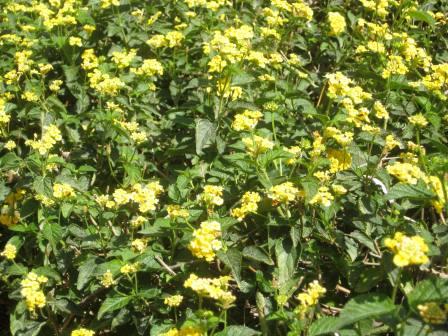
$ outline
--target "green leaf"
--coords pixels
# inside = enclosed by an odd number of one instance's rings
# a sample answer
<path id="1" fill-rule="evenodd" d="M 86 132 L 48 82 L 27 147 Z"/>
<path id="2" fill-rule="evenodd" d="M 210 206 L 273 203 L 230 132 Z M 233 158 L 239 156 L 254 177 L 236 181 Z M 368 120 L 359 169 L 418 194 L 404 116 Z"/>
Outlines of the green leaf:
<path id="1" fill-rule="evenodd" d="M 84 288 L 85 286 L 90 280 L 95 271 L 98 266 L 99 262 L 99 259 L 95 258 L 90 258 L 92 259 L 89 259 L 80 266 L 78 270 L 79 272 L 77 282 L 77 289 L 80 290 Z"/>
<path id="2" fill-rule="evenodd" d="M 217 255 L 220 260 L 227 266 L 229 267 L 233 276 L 239 287 L 241 287 L 241 273 L 242 255 L 240 251 L 234 248 L 229 248 L 226 252 L 220 251 L 218 251 Z"/>
<path id="3" fill-rule="evenodd" d="M 291 243 L 290 243 L 286 239 L 282 240 L 278 240 L 275 246 L 275 250 L 277 258 L 278 277 L 279 287 L 286 283 L 293 278 L 295 270 L 296 258 L 296 251 L 293 247 Z"/>
<path id="4" fill-rule="evenodd" d="M 57 244 L 58 244 L 62 237 L 63 232 L 62 228 L 59 224 L 55 223 L 44 223 L 42 230 L 42 234 L 44 238 L 48 240 L 53 247 L 54 248 L 55 248 Z"/>
<path id="5" fill-rule="evenodd" d="M 313 322 L 315 323 L 312 323 L 309 329 L 309 335 L 312 336 L 316 336 L 325 335 L 330 333 L 334 333 L 335 331 L 339 330 L 340 326 L 340 322 L 338 318 L 334 317 L 323 317 Z"/>
<path id="6" fill-rule="evenodd" d="M 409 12 L 409 16 L 415 20 L 418 21 L 422 21 L 428 23 L 429 25 L 434 26 L 436 22 L 436 21 L 431 15 L 424 11 L 414 10 Z"/>
<path id="7" fill-rule="evenodd" d="M 197 120 L 196 121 L 196 131 L 195 135 L 196 145 L 196 152 L 198 155 L 202 154 L 202 149 L 206 147 L 210 142 L 214 141 L 215 137 L 216 129 L 214 124 L 208 120 L 206 119 L 199 119 Z"/>
<path id="8" fill-rule="evenodd" d="M 124 307 L 132 300 L 132 296 L 121 296 L 119 297 L 114 297 L 106 298 L 106 299 L 102 304 L 98 312 L 98 319 L 102 318 L 104 314 L 120 309 Z"/>
<path id="9" fill-rule="evenodd" d="M 385 197 L 389 200 L 393 199 L 397 199 L 406 198 L 416 200 L 427 200 L 431 199 L 435 196 L 430 190 L 425 187 L 421 185 L 414 185 L 399 183 L 393 186 Z"/>
<path id="10" fill-rule="evenodd" d="M 274 263 L 270 256 L 266 254 L 263 250 L 255 246 L 248 246 L 243 249 L 242 253 L 244 257 L 270 265 L 274 265 Z"/>
<path id="11" fill-rule="evenodd" d="M 215 335 L 219 336 L 249 336 L 260 335 L 261 333 L 245 326 L 241 326 L 231 325 L 232 326 L 228 326 L 225 330 L 220 332 Z"/>
<path id="12" fill-rule="evenodd" d="M 384 315 L 391 314 L 395 311 L 396 307 L 388 296 L 377 294 L 365 294 L 367 295 L 362 295 L 350 300 L 345 306 L 341 313 L 339 317 L 339 321 L 343 326 L 352 324 L 359 321 L 369 318 L 376 318 Z"/>
<path id="13" fill-rule="evenodd" d="M 407 297 L 410 305 L 415 308 L 420 304 L 428 302 L 443 302 L 448 300 L 448 279 L 436 278 L 432 278 L 419 282 L 413 290 L 409 293 Z"/>

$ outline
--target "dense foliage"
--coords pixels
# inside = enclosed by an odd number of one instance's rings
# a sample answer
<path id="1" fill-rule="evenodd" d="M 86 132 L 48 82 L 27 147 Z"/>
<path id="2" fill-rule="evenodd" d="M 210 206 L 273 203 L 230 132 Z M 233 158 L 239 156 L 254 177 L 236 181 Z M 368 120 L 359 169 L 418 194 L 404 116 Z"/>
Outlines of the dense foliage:
<path id="1" fill-rule="evenodd" d="M 448 191 L 447 99 L 448 81 L 448 3 L 443 0 L 213 0 L 47 0 L 0 0 L 0 75 L 0 202 L 2 335 L 162 335 L 169 336 L 336 335 L 447 335 L 448 295 Z"/>

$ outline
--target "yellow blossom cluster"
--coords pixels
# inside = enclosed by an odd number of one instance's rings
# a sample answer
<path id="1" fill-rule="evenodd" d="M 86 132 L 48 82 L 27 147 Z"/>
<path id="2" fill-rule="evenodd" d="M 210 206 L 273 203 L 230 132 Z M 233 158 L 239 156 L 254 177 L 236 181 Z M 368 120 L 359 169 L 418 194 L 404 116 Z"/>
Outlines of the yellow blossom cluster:
<path id="1" fill-rule="evenodd" d="M 113 275 L 111 271 L 110 270 L 106 270 L 106 271 L 101 277 L 101 283 L 104 287 L 108 288 L 115 284 L 117 282 L 113 279 Z"/>
<path id="2" fill-rule="evenodd" d="M 53 186 L 53 196 L 58 199 L 66 199 L 75 196 L 75 192 L 73 188 L 69 184 L 63 183 L 55 183 Z"/>
<path id="3" fill-rule="evenodd" d="M 385 167 L 388 173 L 394 176 L 401 182 L 416 185 L 419 179 L 424 179 L 425 175 L 421 169 L 417 166 L 409 163 L 404 163 L 396 162 Z"/>
<path id="4" fill-rule="evenodd" d="M 266 152 L 274 147 L 274 143 L 268 139 L 265 138 L 260 136 L 254 135 L 250 137 L 246 137 L 242 139 L 243 144 L 245 145 L 247 150 L 251 156 L 256 157 L 260 154 L 262 154 Z"/>
<path id="5" fill-rule="evenodd" d="M 28 309 L 31 313 L 35 312 L 36 308 L 43 308 L 46 304 L 46 298 L 40 286 L 49 280 L 44 276 L 38 276 L 35 272 L 31 272 L 27 274 L 26 278 L 21 281 L 21 294 L 25 299 L 26 304 Z"/>
<path id="6" fill-rule="evenodd" d="M 95 90 L 99 93 L 103 95 L 116 96 L 119 92 L 119 91 L 125 87 L 125 83 L 117 77 L 112 77 L 108 74 L 102 73 L 99 69 L 94 69 L 93 72 L 88 73 L 89 83 L 91 88 Z"/>
<path id="7" fill-rule="evenodd" d="M 243 196 L 241 200 L 241 206 L 236 208 L 231 209 L 231 215 L 236 218 L 239 220 L 237 221 L 241 221 L 250 213 L 255 213 L 258 209 L 258 204 L 261 200 L 261 197 L 259 193 L 255 192 L 246 192 Z"/>
<path id="8" fill-rule="evenodd" d="M 328 20 L 330 28 L 329 34 L 335 36 L 341 35 L 345 31 L 346 27 L 346 22 L 344 16 L 337 12 L 332 12 L 328 13 Z"/>
<path id="9" fill-rule="evenodd" d="M 125 205 L 132 201 L 138 204 L 140 212 L 145 213 L 149 211 L 153 211 L 156 209 L 156 205 L 159 203 L 158 196 L 163 192 L 163 188 L 158 181 L 154 181 L 146 184 L 137 183 L 132 186 L 130 191 L 120 188 L 115 190 L 112 196 L 114 201 L 109 200 L 108 196 L 101 196 L 97 197 L 97 201 L 100 200 L 101 204 L 109 205 L 111 207 L 117 207 Z"/>
<path id="10" fill-rule="evenodd" d="M 445 92 L 448 88 L 448 63 L 445 63 L 437 65 L 431 65 L 429 73 L 423 77 L 420 81 L 410 83 L 412 86 L 417 87 L 421 86 L 425 88 L 429 91 L 435 94 L 439 99 L 444 100 L 448 99 Z"/>
<path id="11" fill-rule="evenodd" d="M 329 207 L 334 199 L 334 197 L 330 192 L 328 187 L 323 186 L 318 189 L 318 191 L 309 202 L 312 205 L 317 204 L 321 205 L 325 207 Z"/>
<path id="12" fill-rule="evenodd" d="M 44 128 L 41 140 L 26 140 L 25 144 L 29 146 L 33 149 L 38 151 L 42 155 L 46 155 L 54 146 L 58 142 L 62 141 L 62 136 L 60 131 L 58 127 L 54 124 L 50 124 Z"/>
<path id="13" fill-rule="evenodd" d="M 228 0 L 185 0 L 185 2 L 189 8 L 199 7 L 203 7 L 208 9 L 212 11 L 216 11 L 221 7 L 227 5 L 231 5 L 231 2 Z"/>
<path id="14" fill-rule="evenodd" d="M 204 259 L 209 262 L 213 261 L 215 257 L 215 252 L 222 248 L 222 242 L 218 239 L 221 235 L 221 226 L 219 222 L 215 221 L 205 221 L 200 224 L 200 229 L 194 230 L 193 235 L 193 240 L 189 242 L 188 248 L 196 258 Z"/>
<path id="15" fill-rule="evenodd" d="M 326 293 L 326 289 L 320 285 L 318 281 L 314 280 L 313 282 L 309 283 L 306 289 L 301 293 L 297 295 L 297 299 L 300 301 L 300 305 L 297 307 L 296 311 L 302 319 L 307 311 L 311 308 L 318 304 L 319 299 Z"/>
<path id="16" fill-rule="evenodd" d="M 395 254 L 393 260 L 394 264 L 399 267 L 403 267 L 413 265 L 418 265 L 428 263 L 429 259 L 427 255 L 429 249 L 422 237 L 417 235 L 410 237 L 405 235 L 401 232 L 396 232 L 393 238 L 387 238 L 384 243 L 387 248 L 388 248 Z"/>
<path id="17" fill-rule="evenodd" d="M 204 202 L 208 209 L 212 209 L 214 206 L 218 206 L 222 205 L 224 201 L 222 197 L 223 191 L 223 187 L 219 186 L 209 185 L 205 185 L 203 188 L 203 192 L 197 197 L 199 201 Z"/>
<path id="18" fill-rule="evenodd" d="M 417 308 L 422 319 L 427 323 L 439 325 L 437 324 L 443 324 L 446 322 L 448 313 L 448 309 L 442 309 L 438 303 L 434 302 L 429 302 L 427 303 L 418 305 Z"/>
<path id="19" fill-rule="evenodd" d="M 237 131 L 249 131 L 255 128 L 258 122 L 263 115 L 260 111 L 245 110 L 243 113 L 236 114 L 234 118 L 234 120 L 232 124 L 232 128 Z"/>
<path id="20" fill-rule="evenodd" d="M 171 295 L 173 296 L 169 296 L 164 299 L 164 304 L 165 304 L 170 307 L 177 307 L 181 304 L 183 300 L 183 296 L 181 295 Z"/>
<path id="21" fill-rule="evenodd" d="M 17 250 L 16 246 L 10 243 L 7 243 L 4 248 L 4 249 L 0 254 L 3 258 L 4 257 L 9 260 L 14 260 L 16 256 L 17 252 Z"/>
<path id="22" fill-rule="evenodd" d="M 131 247 L 134 248 L 132 249 L 140 253 L 144 252 L 144 251 L 147 247 L 148 240 L 144 238 L 136 238 L 138 239 L 134 239 L 131 243 Z"/>
<path id="23" fill-rule="evenodd" d="M 299 189 L 295 187 L 294 186 L 292 182 L 284 182 L 284 183 L 274 186 L 270 188 L 268 193 L 268 197 L 271 198 L 274 204 L 283 203 L 287 203 L 295 201 L 299 195 Z"/>
<path id="24" fill-rule="evenodd" d="M 183 218 L 188 218 L 189 216 L 189 211 L 186 209 L 185 209 L 178 205 L 167 205 L 167 210 L 168 216 L 170 219 Z"/>
<path id="25" fill-rule="evenodd" d="M 408 118 L 409 122 L 414 125 L 418 127 L 424 127 L 428 125 L 428 122 L 426 118 L 420 113 L 413 115 Z"/>
<path id="26" fill-rule="evenodd" d="M 221 305 L 225 307 L 229 307 L 236 299 L 234 295 L 228 290 L 229 284 L 232 278 L 229 276 L 222 276 L 218 278 L 200 278 L 194 274 L 190 274 L 190 276 L 184 283 L 184 288 L 190 288 L 200 296 L 203 297 L 211 298 L 218 301 Z"/>
<path id="27" fill-rule="evenodd" d="M 125 50 L 121 51 L 116 51 L 112 52 L 112 60 L 117 66 L 117 67 L 121 69 L 129 67 L 135 58 L 137 54 L 137 50 L 136 49 L 132 49 L 128 51 Z"/>
<path id="28" fill-rule="evenodd" d="M 166 47 L 173 48 L 181 45 L 181 44 L 185 37 L 184 36 L 181 32 L 177 31 L 171 31 L 163 35 L 160 34 L 152 36 L 150 39 L 146 41 L 147 44 L 153 48 L 157 48 Z"/>
<path id="29" fill-rule="evenodd" d="M 202 336 L 204 335 L 204 331 L 199 327 L 195 326 L 182 326 L 180 329 L 174 328 L 169 329 L 168 331 L 161 334 L 158 335 L 160 336 Z M 215 2 L 213 1 L 212 1 L 210 2 Z"/>
<path id="30" fill-rule="evenodd" d="M 344 132 L 334 127 L 327 127 L 325 130 L 324 135 L 327 137 L 333 138 L 338 144 L 344 147 L 348 146 L 353 140 L 353 136 L 354 136 L 353 132 Z"/>
<path id="31" fill-rule="evenodd" d="M 123 265 L 120 269 L 120 272 L 124 274 L 129 274 L 136 273 L 138 270 L 140 265 L 137 261 L 136 263 L 128 264 Z"/>
<path id="32" fill-rule="evenodd" d="M 95 334 L 96 333 L 92 330 L 87 329 L 83 328 L 79 328 L 79 329 L 74 330 L 71 332 L 71 336 L 94 336 Z"/>
<path id="33" fill-rule="evenodd" d="M 149 77 L 157 75 L 163 75 L 164 71 L 163 67 L 161 63 L 155 59 L 144 59 L 142 65 L 138 68 L 131 68 L 131 72 L 135 73 L 135 74 Z"/>
<path id="34" fill-rule="evenodd" d="M 330 172 L 333 173 L 349 169 L 351 167 L 352 161 L 351 155 L 345 150 L 328 149 L 327 152 L 328 159 L 330 160 Z"/>
<path id="35" fill-rule="evenodd" d="M 116 119 L 114 119 L 114 123 L 118 125 L 128 132 L 130 137 L 136 144 L 140 144 L 146 141 L 147 139 L 147 133 L 143 130 L 140 129 L 140 125 L 137 122 L 133 121 L 129 122 L 125 121 L 121 121 Z"/>

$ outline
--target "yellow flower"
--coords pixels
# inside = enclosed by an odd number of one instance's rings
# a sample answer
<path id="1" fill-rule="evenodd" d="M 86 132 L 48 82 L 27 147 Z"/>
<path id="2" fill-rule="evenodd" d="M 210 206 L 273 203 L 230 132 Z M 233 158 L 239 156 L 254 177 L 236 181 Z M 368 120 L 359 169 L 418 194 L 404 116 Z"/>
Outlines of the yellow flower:
<path id="1" fill-rule="evenodd" d="M 219 186 L 209 185 L 205 185 L 203 189 L 203 193 L 198 196 L 198 200 L 199 200 L 205 203 L 209 208 L 213 208 L 213 206 L 218 206 L 222 205 L 224 201 L 222 197 L 223 191 L 223 187 Z"/>
<path id="2" fill-rule="evenodd" d="M 420 113 L 417 114 L 412 116 L 411 115 L 408 119 L 410 123 L 418 127 L 424 127 L 428 125 L 428 122 L 426 118 Z"/>
<path id="3" fill-rule="evenodd" d="M 59 91 L 61 86 L 63 83 L 63 81 L 61 80 L 54 80 L 50 83 L 49 88 L 50 90 L 54 92 L 55 92 Z"/>
<path id="4" fill-rule="evenodd" d="M 268 197 L 272 199 L 273 203 L 287 203 L 291 202 L 295 200 L 299 194 L 299 190 L 295 187 L 294 186 L 292 182 L 284 182 L 284 183 L 274 186 L 270 188 L 268 193 Z"/>
<path id="5" fill-rule="evenodd" d="M 295 311 L 303 318 L 308 309 L 316 305 L 321 297 L 326 293 L 326 289 L 320 285 L 318 281 L 314 280 L 313 282 L 309 283 L 307 287 L 303 293 L 298 294 L 297 298 L 300 302 L 300 304 Z"/>
<path id="6" fill-rule="evenodd" d="M 104 287 L 108 288 L 116 283 L 114 279 L 113 280 L 113 275 L 111 271 L 110 270 L 106 270 L 105 274 L 104 272 L 101 278 L 101 283 Z"/>
<path id="7" fill-rule="evenodd" d="M 424 179 L 425 175 L 418 166 L 408 163 L 402 163 L 396 162 L 387 166 L 386 169 L 388 173 L 394 176 L 401 182 L 416 185 L 419 179 Z"/>
<path id="8" fill-rule="evenodd" d="M 167 208 L 167 212 L 170 219 L 181 218 L 187 218 L 189 217 L 189 213 L 188 210 L 184 209 L 183 209 L 178 205 L 168 205 Z"/>
<path id="9" fill-rule="evenodd" d="M 5 143 L 4 148 L 6 148 L 7 150 L 11 150 L 10 151 L 16 148 L 16 144 L 13 140 L 9 140 Z"/>
<path id="10" fill-rule="evenodd" d="M 69 40 L 69 45 L 71 46 L 75 46 L 82 47 L 82 39 L 78 37 L 70 37 Z"/>
<path id="11" fill-rule="evenodd" d="M 241 207 L 232 209 L 231 211 L 231 215 L 236 218 L 239 220 L 237 221 L 242 221 L 247 214 L 256 212 L 258 208 L 258 204 L 257 203 L 261 201 L 261 197 L 259 193 L 255 192 L 246 192 L 243 196 L 241 200 Z"/>
<path id="12" fill-rule="evenodd" d="M 122 51 L 114 51 L 112 54 L 112 61 L 121 69 L 129 67 L 132 61 L 133 61 L 137 54 L 136 49 L 131 49 L 128 53 L 126 50 Z"/>
<path id="13" fill-rule="evenodd" d="M 133 240 L 131 244 L 132 248 L 137 251 L 141 253 L 147 248 L 147 239 L 138 238 L 138 239 Z"/>
<path id="14" fill-rule="evenodd" d="M 422 318 L 426 323 L 435 324 L 443 324 L 446 322 L 447 318 L 447 311 L 443 310 L 440 306 L 440 305 L 434 302 L 427 302 L 429 303 L 422 304 L 417 306 L 419 313 Z"/>
<path id="15" fill-rule="evenodd" d="M 258 122 L 263 116 L 263 115 L 260 111 L 245 110 L 244 112 L 239 114 L 235 115 L 234 120 L 232 124 L 232 128 L 237 131 L 246 131 L 251 130 L 255 128 Z"/>
<path id="16" fill-rule="evenodd" d="M 333 184 L 331 187 L 332 191 L 337 195 L 343 195 L 347 193 L 347 189 L 344 186 L 336 184 Z"/>
<path id="17" fill-rule="evenodd" d="M 46 297 L 41 289 L 41 285 L 47 282 L 49 280 L 43 276 L 39 276 L 33 272 L 27 274 L 26 278 L 21 281 L 21 294 L 25 299 L 26 304 L 28 309 L 31 313 L 35 312 L 36 308 L 43 308 L 46 304 Z"/>
<path id="18" fill-rule="evenodd" d="M 138 262 L 131 264 L 127 264 L 123 265 L 120 269 L 120 272 L 124 274 L 136 273 L 137 272 L 139 267 L 139 263 Z"/>
<path id="19" fill-rule="evenodd" d="M 120 5 L 120 1 L 118 0 L 100 0 L 101 8 L 106 9 L 112 6 L 118 6 Z"/>
<path id="20" fill-rule="evenodd" d="M 96 55 L 95 54 L 93 49 L 87 49 L 82 53 L 81 57 L 83 61 L 81 65 L 81 67 L 85 70 L 91 70 L 97 68 L 99 65 L 99 61 Z"/>
<path id="21" fill-rule="evenodd" d="M 390 151 L 396 147 L 398 147 L 401 145 L 400 142 L 395 139 L 393 135 L 390 134 L 386 136 L 385 143 L 385 149 L 386 151 Z"/>
<path id="22" fill-rule="evenodd" d="M 141 68 L 132 68 L 131 71 L 136 74 L 139 75 L 147 76 L 149 77 L 157 75 L 163 75 L 164 70 L 162 64 L 158 61 L 155 59 L 145 59 L 140 67 Z"/>
<path id="23" fill-rule="evenodd" d="M 375 101 L 373 108 L 375 112 L 375 116 L 380 119 L 389 119 L 389 114 L 388 112 L 382 103 L 378 101 Z"/>
<path id="24" fill-rule="evenodd" d="M 394 264 L 399 267 L 403 267 L 411 265 L 418 265 L 428 263 L 430 258 L 426 255 L 429 249 L 422 237 L 418 236 L 409 237 L 400 232 L 396 232 L 393 239 L 387 238 L 384 243 L 386 247 L 390 249 L 395 255 L 393 259 Z"/>
<path id="25" fill-rule="evenodd" d="M 181 295 L 171 295 L 173 296 L 166 297 L 164 300 L 164 304 L 168 305 L 170 307 L 178 307 L 181 303 L 183 300 L 183 296 Z"/>
<path id="26" fill-rule="evenodd" d="M 8 243 L 5 246 L 4 250 L 0 254 L 2 256 L 6 258 L 6 259 L 13 260 L 15 259 L 17 253 L 17 249 L 15 245 Z"/>
<path id="27" fill-rule="evenodd" d="M 69 185 L 65 183 L 55 183 L 53 186 L 53 196 L 58 199 L 64 199 L 69 198 L 75 196 L 75 192 L 73 188 Z"/>
<path id="28" fill-rule="evenodd" d="M 190 288 L 198 294 L 198 296 L 211 298 L 220 302 L 223 307 L 229 307 L 234 302 L 236 298 L 231 293 L 228 289 L 229 283 L 232 277 L 226 276 L 222 276 L 218 278 L 200 278 L 194 274 L 190 274 L 190 276 L 184 283 L 184 288 Z"/>
<path id="29" fill-rule="evenodd" d="M 21 98 L 29 102 L 35 102 L 39 100 L 39 97 L 35 92 L 31 91 L 24 91 L 24 92 L 21 96 Z"/>
<path id="30" fill-rule="evenodd" d="M 92 330 L 87 329 L 83 328 L 79 328 L 79 329 L 74 330 L 71 332 L 71 336 L 94 336 L 95 334 L 96 333 Z"/>
<path id="31" fill-rule="evenodd" d="M 328 19 L 330 26 L 330 35 L 337 36 L 344 32 L 346 27 L 346 23 L 345 18 L 339 13 L 335 12 L 332 12 L 328 13 Z"/>
<path id="32" fill-rule="evenodd" d="M 258 155 L 266 152 L 274 147 L 274 143 L 271 141 L 265 138 L 255 135 L 251 136 L 253 137 L 246 137 L 242 139 L 242 141 L 250 155 L 254 156 L 254 157 L 258 156 Z"/>
<path id="33" fill-rule="evenodd" d="M 213 221 L 205 221 L 200 224 L 200 228 L 193 232 L 193 240 L 189 243 L 188 248 L 196 258 L 204 259 L 209 262 L 213 261 L 215 256 L 215 252 L 221 249 L 222 245 L 221 241 L 217 239 L 221 236 L 221 227 L 219 222 Z"/>
<path id="34" fill-rule="evenodd" d="M 334 196 L 330 193 L 328 188 L 326 187 L 320 187 L 317 192 L 310 201 L 309 203 L 312 205 L 317 204 L 319 204 L 325 207 L 329 207 L 334 199 Z"/>
<path id="35" fill-rule="evenodd" d="M 350 169 L 352 161 L 352 159 L 351 154 L 344 150 L 329 149 L 327 152 L 329 160 L 330 160 L 330 172 L 335 173 L 339 171 Z"/>
<path id="36" fill-rule="evenodd" d="M 382 73 L 382 77 L 386 79 L 395 74 L 401 75 L 405 75 L 408 71 L 408 69 L 406 65 L 405 65 L 402 57 L 397 55 L 390 55 L 385 68 Z"/>

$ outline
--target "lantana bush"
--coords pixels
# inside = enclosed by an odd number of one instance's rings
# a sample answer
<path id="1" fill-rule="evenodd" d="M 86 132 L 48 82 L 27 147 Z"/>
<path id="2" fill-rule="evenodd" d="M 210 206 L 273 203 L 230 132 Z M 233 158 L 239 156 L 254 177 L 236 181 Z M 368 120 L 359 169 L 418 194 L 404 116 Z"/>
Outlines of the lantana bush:
<path id="1" fill-rule="evenodd" d="M 448 1 L 439 0 L 0 0 L 0 304 L 1 335 L 26 336 L 95 336 L 108 335 L 191 336 L 448 335 Z"/>

